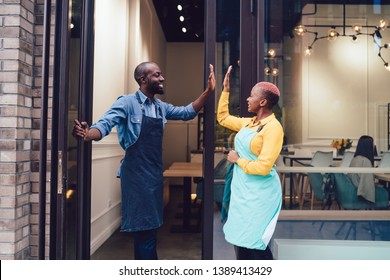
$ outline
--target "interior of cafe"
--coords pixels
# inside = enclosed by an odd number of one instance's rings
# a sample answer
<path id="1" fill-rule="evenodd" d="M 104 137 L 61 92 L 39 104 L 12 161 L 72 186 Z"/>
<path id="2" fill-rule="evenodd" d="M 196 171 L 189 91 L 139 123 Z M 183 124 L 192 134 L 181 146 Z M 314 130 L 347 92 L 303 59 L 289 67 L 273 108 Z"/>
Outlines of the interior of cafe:
<path id="1" fill-rule="evenodd" d="M 55 7 L 56 27 L 46 31 L 54 38 L 54 54 L 50 55 L 51 45 L 47 46 L 47 56 L 42 60 L 55 64 L 45 68 L 47 80 L 53 82 L 53 93 L 46 98 L 50 105 L 42 103 L 42 112 L 53 113 L 53 119 L 41 117 L 41 127 L 49 121 L 51 135 L 40 149 L 39 183 L 34 184 L 32 228 L 40 228 L 33 235 L 33 257 L 56 259 L 133 259 L 131 235 L 119 231 L 121 223 L 121 188 L 117 173 L 125 153 L 119 144 L 116 128 L 100 141 L 86 143 L 72 136 L 73 119 L 84 120 L 91 124 L 97 121 L 120 95 L 135 93 L 139 87 L 133 78 L 135 66 L 144 61 L 155 61 L 163 71 L 165 94 L 158 96 L 162 101 L 185 107 L 204 91 L 210 64 L 214 65 L 216 81 L 215 95 L 209 99 L 195 119 L 186 122 L 169 120 L 164 126 L 162 149 L 163 173 L 164 224 L 158 231 L 158 254 L 160 259 L 235 259 L 234 247 L 225 240 L 223 229 L 228 209 L 230 170 L 226 155 L 233 147 L 233 131 L 223 127 L 215 120 L 225 72 L 232 66 L 230 81 L 229 111 L 231 115 L 250 118 L 247 99 L 254 84 L 260 81 L 272 82 L 280 89 L 280 98 L 273 111 L 284 132 L 282 148 L 273 168 L 281 182 L 281 209 L 270 244 L 274 259 L 390 259 L 390 155 L 390 26 L 390 0 L 240 0 L 140 0 L 92 1 L 68 0 Z M 46 151 L 50 155 L 49 178 L 46 178 Z M 45 197 L 47 187 L 51 199 Z"/>
<path id="2" fill-rule="evenodd" d="M 264 42 L 263 53 L 258 54 L 262 79 L 276 84 L 282 93 L 275 113 L 285 132 L 283 148 L 275 165 L 281 180 L 283 195 L 283 205 L 271 244 L 274 255 L 279 259 L 390 258 L 388 251 L 390 238 L 389 186 L 390 160 L 390 78 L 390 30 L 388 26 L 390 19 L 390 1 L 339 1 L 323 0 L 279 1 L 258 1 L 264 4 Z M 189 122 L 171 121 L 166 124 L 163 145 L 164 173 L 164 196 L 167 226 L 162 228 L 161 255 L 166 258 L 201 259 L 202 253 L 201 221 L 205 215 L 213 216 L 213 259 L 235 259 L 233 247 L 224 240 L 221 218 L 227 166 L 226 155 L 230 148 L 229 139 L 232 132 L 215 122 L 214 144 L 213 213 L 202 213 L 202 171 L 204 155 L 204 116 L 201 112 L 197 118 Z M 156 19 L 167 39 L 166 60 L 161 60 L 165 73 L 167 94 L 161 98 L 174 104 L 187 102 L 202 91 L 203 77 L 204 35 L 200 31 L 204 26 L 193 18 L 204 19 L 197 9 L 203 7 L 203 1 L 153 1 L 156 8 Z M 216 70 L 217 86 L 215 97 L 216 105 L 220 96 L 223 77 L 229 65 L 233 66 L 229 106 L 231 114 L 245 116 L 247 108 L 240 102 L 245 98 L 240 86 L 245 77 L 242 73 L 240 37 L 245 30 L 240 29 L 240 6 L 237 1 L 216 1 Z M 110 214 L 117 221 L 105 238 L 94 235 L 107 224 L 96 218 L 92 223 L 93 259 L 116 258 L 108 252 L 113 248 L 123 248 L 125 238 L 116 231 L 119 213 L 113 206 Z M 371 167 L 350 167 L 361 136 L 370 136 L 373 140 L 373 163 Z M 375 188 L 377 201 L 371 202 L 357 194 L 357 187 L 348 175 L 354 173 L 370 177 Z M 119 201 L 119 191 L 105 190 L 111 202 Z M 102 193 L 93 185 L 93 198 L 101 197 Z M 186 78 L 183 62 L 191 67 L 191 73 Z M 190 27 L 185 32 L 181 28 L 188 19 Z M 173 233 L 173 226 L 180 226 L 182 233 Z M 319 250 L 324 244 L 329 249 L 329 253 Z M 178 255 L 183 248 L 188 248 L 188 254 Z M 173 14 L 181 19 L 172 23 Z M 182 11 L 178 9 L 179 2 L 184 2 Z M 95 204 L 96 211 L 108 202 L 104 202 L 99 206 Z M 308 250 L 293 250 L 303 245 Z M 97 40 L 102 29 L 96 28 Z M 96 166 L 94 173 L 105 167 Z M 175 251 L 175 244 L 183 247 Z M 191 9 L 196 10 L 198 14 L 191 14 Z M 114 171 L 116 163 L 110 167 Z M 101 109 L 93 113 L 98 115 Z"/>

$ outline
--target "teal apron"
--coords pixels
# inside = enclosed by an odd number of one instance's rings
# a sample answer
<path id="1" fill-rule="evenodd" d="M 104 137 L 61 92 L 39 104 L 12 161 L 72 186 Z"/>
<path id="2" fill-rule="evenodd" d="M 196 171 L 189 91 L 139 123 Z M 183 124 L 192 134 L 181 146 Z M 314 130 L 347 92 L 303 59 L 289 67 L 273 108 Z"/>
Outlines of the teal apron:
<path id="1" fill-rule="evenodd" d="M 228 217 L 223 229 L 227 241 L 232 244 L 238 246 L 251 249 L 265 250 L 273 234 L 281 207 L 282 200 L 281 185 L 279 176 L 273 167 L 269 174 L 264 176 L 258 175 L 246 174 L 236 163 L 234 166 L 229 210 Z M 235 137 L 235 149 L 238 153 L 240 157 L 251 160 L 257 160 L 258 156 L 254 154 L 250 151 L 250 144 L 253 138 L 258 132 L 250 130 L 249 128 L 242 128 Z"/>
<path id="2" fill-rule="evenodd" d="M 145 111 L 137 92 L 137 98 L 142 109 L 143 114 L 141 126 L 141 131 L 139 137 L 135 143 L 127 148 L 125 156 L 120 168 L 120 174 L 122 198 L 122 218 L 121 231 L 128 232 L 143 231 L 157 228 L 161 226 L 163 222 L 163 176 L 162 153 L 163 125 L 162 119 L 147 117 Z"/>

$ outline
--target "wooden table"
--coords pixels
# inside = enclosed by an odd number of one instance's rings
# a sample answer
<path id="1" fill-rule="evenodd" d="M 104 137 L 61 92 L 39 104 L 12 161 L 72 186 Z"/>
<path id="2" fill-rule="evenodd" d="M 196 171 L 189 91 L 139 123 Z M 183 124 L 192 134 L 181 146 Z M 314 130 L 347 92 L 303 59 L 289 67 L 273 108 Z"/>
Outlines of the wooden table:
<path id="1" fill-rule="evenodd" d="M 191 211 L 191 182 L 192 178 L 203 177 L 203 168 L 202 163 L 180 162 L 174 162 L 168 169 L 164 171 L 163 176 L 166 177 L 182 177 L 184 181 L 183 190 L 183 216 L 182 225 L 178 226 L 172 226 L 171 231 L 174 232 L 190 232 L 199 231 L 199 228 L 194 227 L 190 225 Z"/>

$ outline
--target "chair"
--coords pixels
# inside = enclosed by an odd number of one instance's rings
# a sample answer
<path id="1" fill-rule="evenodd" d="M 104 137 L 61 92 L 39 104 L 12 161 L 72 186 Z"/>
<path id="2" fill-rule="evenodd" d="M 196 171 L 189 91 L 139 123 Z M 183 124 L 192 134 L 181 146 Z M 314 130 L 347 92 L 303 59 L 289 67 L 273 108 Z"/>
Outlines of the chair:
<path id="1" fill-rule="evenodd" d="M 342 167 L 349 167 L 352 160 L 354 156 L 355 152 L 350 151 L 346 151 L 343 156 L 341 162 L 339 166 Z"/>
<path id="2" fill-rule="evenodd" d="M 289 173 L 279 173 L 282 189 L 283 205 L 285 204 L 286 190 L 286 178 L 290 178 L 291 180 L 291 177 Z M 293 174 L 292 179 L 293 181 L 294 179 L 293 186 L 293 193 L 294 197 L 298 197 L 298 201 L 300 201 L 300 193 L 298 190 L 298 180 L 296 174 Z M 285 167 L 285 164 L 283 160 L 283 156 L 279 155 L 275 163 L 276 166 L 279 167 Z"/>
<path id="3" fill-rule="evenodd" d="M 214 170 L 214 201 L 215 201 L 217 205 L 219 210 L 221 209 L 222 201 L 225 185 L 225 179 L 227 167 L 229 163 L 226 158 L 222 158 L 215 167 Z M 198 199 L 202 199 L 203 195 L 203 180 L 199 180 L 201 181 L 197 182 L 196 193 Z"/>
<path id="4" fill-rule="evenodd" d="M 334 175 L 336 191 L 336 198 L 338 203 L 342 209 L 349 210 L 377 209 L 389 209 L 389 195 L 386 189 L 382 187 L 375 187 L 375 194 L 376 200 L 375 204 L 368 201 L 364 199 L 357 195 L 357 188 L 346 174 L 342 173 L 335 173 Z M 345 239 L 348 239 L 349 235 L 352 230 L 354 231 L 354 239 L 356 239 L 356 222 L 351 222 L 351 225 L 346 235 Z M 344 223 L 335 234 L 338 234 L 345 225 Z M 372 228 L 371 231 L 374 236 L 375 232 Z M 371 228 L 373 226 L 370 224 Z"/>
<path id="5" fill-rule="evenodd" d="M 386 189 L 382 187 L 377 186 L 375 189 L 375 204 L 368 201 L 364 199 L 357 195 L 357 188 L 346 174 L 342 173 L 336 173 L 334 174 L 336 189 L 336 194 L 337 200 L 340 205 L 342 209 L 350 210 L 367 209 L 387 209 L 389 205 L 389 195 Z"/>
<path id="6" fill-rule="evenodd" d="M 309 181 L 310 185 L 312 189 L 311 196 L 311 200 L 310 209 L 313 210 L 314 200 L 320 201 L 322 205 L 321 210 L 326 209 L 324 208 L 330 209 L 335 198 L 334 188 L 333 183 L 333 178 L 329 174 L 313 173 L 309 173 L 307 174 Z"/>
<path id="7" fill-rule="evenodd" d="M 309 164 L 305 166 L 326 167 L 331 166 L 333 162 L 333 152 L 331 151 L 327 152 L 321 151 L 316 151 L 313 156 L 311 161 L 310 164 Z M 307 178 L 307 174 L 306 173 L 302 173 L 301 172 L 299 181 L 301 182 L 301 188 L 302 192 L 300 196 L 301 197 L 300 204 L 300 209 L 302 209 L 305 201 L 305 197 L 308 190 L 308 188 L 310 188 L 310 192 L 312 192 L 311 187 Z"/>
<path id="8" fill-rule="evenodd" d="M 379 160 L 378 167 L 384 168 L 389 167 L 390 167 L 390 151 L 385 151 L 387 152 L 384 152 L 382 156 L 380 162 Z"/>
<path id="9" fill-rule="evenodd" d="M 378 164 L 378 167 L 383 168 L 390 168 L 390 151 L 385 151 L 387 152 L 384 152 L 381 158 L 381 159 Z M 379 182 L 379 184 L 382 184 L 386 186 L 389 192 L 390 192 L 390 187 L 389 189 L 390 184 L 388 180 L 385 180 L 377 179 L 377 182 Z"/>

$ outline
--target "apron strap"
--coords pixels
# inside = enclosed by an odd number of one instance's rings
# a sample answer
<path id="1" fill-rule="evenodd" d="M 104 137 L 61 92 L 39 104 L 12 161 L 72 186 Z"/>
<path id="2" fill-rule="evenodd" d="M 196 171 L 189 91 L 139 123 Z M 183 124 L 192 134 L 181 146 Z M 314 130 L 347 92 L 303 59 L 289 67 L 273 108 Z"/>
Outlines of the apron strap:
<path id="1" fill-rule="evenodd" d="M 136 97 L 140 105 L 142 112 L 142 113 L 145 117 L 145 109 L 140 97 L 138 91 L 136 93 Z"/>
<path id="2" fill-rule="evenodd" d="M 259 133 L 263 128 L 266 124 L 259 126 L 256 132 Z"/>

